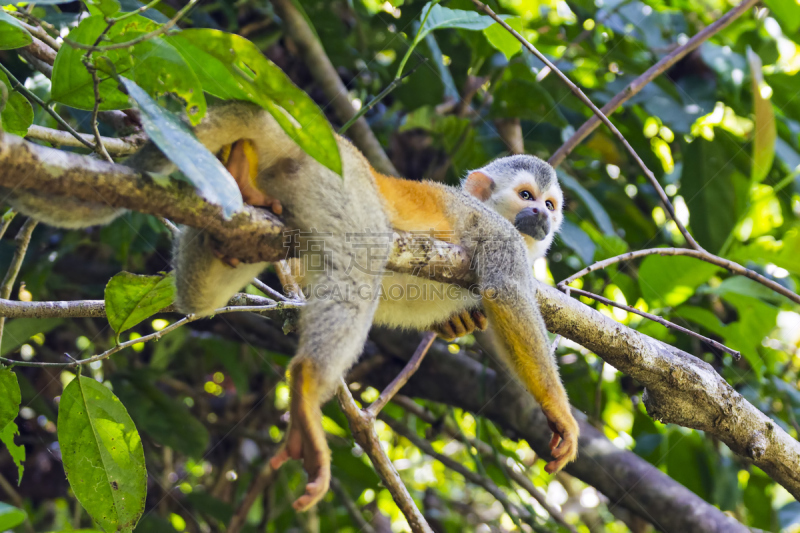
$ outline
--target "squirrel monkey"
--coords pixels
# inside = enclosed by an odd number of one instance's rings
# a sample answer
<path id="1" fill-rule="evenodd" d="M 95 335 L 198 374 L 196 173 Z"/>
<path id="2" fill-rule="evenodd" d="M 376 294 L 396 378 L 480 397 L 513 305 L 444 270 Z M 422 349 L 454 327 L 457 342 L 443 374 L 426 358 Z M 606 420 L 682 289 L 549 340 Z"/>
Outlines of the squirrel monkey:
<path id="1" fill-rule="evenodd" d="M 453 337 L 486 325 L 486 317 L 475 309 L 482 304 L 507 365 L 539 403 L 554 434 L 549 446 L 553 457 L 545 470 L 555 473 L 576 456 L 579 431 L 559 376 L 536 300 L 531 261 L 544 255 L 561 223 L 563 197 L 553 168 L 534 156 L 505 157 L 467 175 L 460 189 L 431 182 L 410 181 L 377 174 L 360 152 L 344 138 L 337 137 L 343 166 L 343 178 L 320 164 L 294 143 L 269 113 L 251 103 L 235 102 L 213 107 L 195 131 L 199 140 L 214 153 L 224 153 L 223 161 L 239 185 L 246 202 L 281 211 L 288 227 L 298 230 L 302 283 L 309 298 L 300 315 L 298 350 L 290 365 L 290 423 L 285 444 L 270 462 L 275 469 L 289 459 L 301 459 L 309 478 L 304 493 L 293 505 L 299 511 L 310 509 L 327 493 L 330 479 L 330 455 L 321 421 L 321 405 L 332 396 L 340 380 L 361 353 L 372 322 L 413 329 L 433 329 Z M 210 315 L 265 268 L 266 263 L 230 265 L 217 256 L 202 229 L 184 228 L 174 246 L 178 309 L 185 313 Z M 465 247 L 470 251 L 478 282 L 473 291 L 412 276 L 384 271 L 387 254 L 373 253 L 375 240 L 388 252 L 393 229 L 427 234 Z M 151 143 L 128 160 L 135 169 L 169 172 L 171 165 Z M 18 193 L 10 202 L 26 214 L 38 216 L 19 201 L 27 193 Z M 72 212 L 69 224 L 54 224 L 69 227 L 79 226 Z M 49 221 L 59 217 L 50 206 Z M 322 258 L 322 268 L 308 266 Z"/>

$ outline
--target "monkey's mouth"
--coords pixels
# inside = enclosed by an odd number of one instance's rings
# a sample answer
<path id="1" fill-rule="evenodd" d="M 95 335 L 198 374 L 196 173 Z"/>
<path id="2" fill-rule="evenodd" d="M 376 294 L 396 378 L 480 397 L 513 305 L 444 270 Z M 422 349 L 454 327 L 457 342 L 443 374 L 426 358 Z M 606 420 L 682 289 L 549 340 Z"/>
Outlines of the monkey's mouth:
<path id="1" fill-rule="evenodd" d="M 519 212 L 516 217 L 514 224 L 517 230 L 522 233 L 530 236 L 536 240 L 541 241 L 545 239 L 550 232 L 550 220 L 547 213 L 529 207 Z"/>

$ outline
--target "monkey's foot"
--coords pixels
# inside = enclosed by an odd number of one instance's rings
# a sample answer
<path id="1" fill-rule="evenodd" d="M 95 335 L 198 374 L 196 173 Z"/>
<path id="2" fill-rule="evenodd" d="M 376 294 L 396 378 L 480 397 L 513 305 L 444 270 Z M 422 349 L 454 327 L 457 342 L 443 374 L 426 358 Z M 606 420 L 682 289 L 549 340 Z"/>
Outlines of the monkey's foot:
<path id="1" fill-rule="evenodd" d="M 549 444 L 550 452 L 554 459 L 545 466 L 545 471 L 551 474 L 557 472 L 576 458 L 578 450 L 578 444 L 579 428 L 577 423 L 568 410 L 564 413 L 549 412 L 543 408 L 544 413 L 547 418 L 549 428 L 553 431 L 553 435 Z"/>
<path id="2" fill-rule="evenodd" d="M 451 317 L 446 321 L 435 325 L 430 329 L 446 340 L 451 340 L 472 333 L 476 330 L 484 331 L 489 323 L 482 311 L 478 310 L 469 311 L 465 310 Z"/>
<path id="3" fill-rule="evenodd" d="M 291 366 L 291 390 L 290 425 L 286 442 L 270 461 L 271 468 L 276 469 L 289 459 L 302 460 L 304 469 L 308 475 L 308 482 L 305 488 L 305 493 L 294 502 L 293 507 L 300 512 L 306 511 L 315 506 L 327 493 L 330 482 L 330 455 L 321 421 L 322 417 L 316 392 L 318 388 L 313 369 L 307 360 Z"/>
<path id="4" fill-rule="evenodd" d="M 255 185 L 258 172 L 258 156 L 253 143 L 247 139 L 241 139 L 230 145 L 223 147 L 220 157 L 226 168 L 236 181 L 245 203 L 250 205 L 269 208 L 277 215 L 282 214 L 282 205 L 278 200 L 267 195 L 258 189 Z"/>

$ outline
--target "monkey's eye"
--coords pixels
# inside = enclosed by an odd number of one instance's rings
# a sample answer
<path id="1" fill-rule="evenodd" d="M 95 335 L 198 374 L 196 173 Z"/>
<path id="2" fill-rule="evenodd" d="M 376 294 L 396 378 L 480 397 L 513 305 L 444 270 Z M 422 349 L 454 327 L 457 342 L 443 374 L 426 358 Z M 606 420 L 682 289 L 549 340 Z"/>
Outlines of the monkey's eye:
<path id="1" fill-rule="evenodd" d="M 519 196 L 524 200 L 532 200 L 534 199 L 532 194 L 528 191 L 524 190 L 519 193 Z"/>
<path id="2" fill-rule="evenodd" d="M 547 209 L 551 211 L 554 211 L 555 209 L 553 202 L 548 200 L 545 205 L 546 205 Z"/>

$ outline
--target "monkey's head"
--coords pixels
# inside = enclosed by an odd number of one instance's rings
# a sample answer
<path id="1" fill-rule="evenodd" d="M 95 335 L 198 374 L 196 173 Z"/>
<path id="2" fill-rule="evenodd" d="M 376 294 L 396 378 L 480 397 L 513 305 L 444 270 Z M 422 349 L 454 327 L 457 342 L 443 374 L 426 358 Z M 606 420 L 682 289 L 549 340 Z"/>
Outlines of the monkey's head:
<path id="1" fill-rule="evenodd" d="M 528 155 L 516 155 L 497 159 L 484 167 L 470 172 L 462 183 L 462 189 L 479 199 L 512 223 L 525 238 L 529 248 L 531 259 L 536 259 L 545 255 L 562 223 L 563 195 L 554 169 L 546 162 L 536 157 Z"/>

